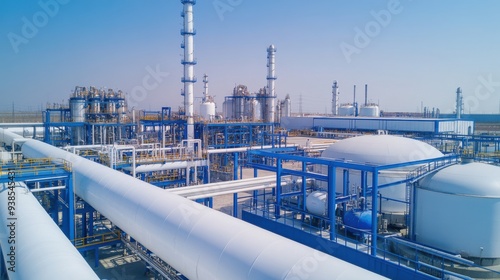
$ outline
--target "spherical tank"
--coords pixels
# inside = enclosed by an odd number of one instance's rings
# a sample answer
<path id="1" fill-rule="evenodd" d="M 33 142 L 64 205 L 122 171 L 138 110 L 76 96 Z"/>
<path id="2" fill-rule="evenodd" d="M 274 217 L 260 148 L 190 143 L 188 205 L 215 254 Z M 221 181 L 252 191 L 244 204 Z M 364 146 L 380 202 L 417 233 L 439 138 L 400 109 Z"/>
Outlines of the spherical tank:
<path id="1" fill-rule="evenodd" d="M 306 201 L 306 207 L 309 212 L 315 215 L 322 216 L 328 215 L 327 214 L 327 192 L 323 191 L 314 191 L 307 196 Z"/>
<path id="2" fill-rule="evenodd" d="M 414 231 L 416 241 L 423 244 L 461 255 L 475 261 L 479 261 L 485 265 L 486 263 L 500 265 L 500 167 L 481 163 L 470 163 L 462 165 L 453 165 L 423 179 L 416 190 L 415 226 Z"/>
<path id="3" fill-rule="evenodd" d="M 379 117 L 380 115 L 380 111 L 378 106 L 376 105 L 369 105 L 361 107 L 360 111 L 359 116 L 364 117 Z"/>
<path id="4" fill-rule="evenodd" d="M 203 119 L 208 120 L 212 120 L 215 116 L 215 104 L 214 102 L 206 101 L 208 102 L 203 102 L 200 107 L 200 114 Z"/>
<path id="5" fill-rule="evenodd" d="M 389 135 L 366 135 L 342 140 L 328 147 L 322 154 L 322 158 L 333 158 L 345 160 L 357 163 L 363 163 L 374 165 L 385 165 L 441 157 L 444 155 L 429 144 L 416 140 L 408 138 Z M 410 167 L 398 168 L 379 172 L 378 181 L 378 185 L 399 181 L 405 179 L 408 172 L 417 168 L 419 166 L 410 166 Z M 406 184 L 399 184 L 393 186 L 384 188 L 379 190 L 382 196 L 396 200 L 402 201 L 406 200 Z M 361 171 L 349 170 L 349 186 L 348 194 L 359 194 L 361 183 Z M 384 200 L 381 207 L 383 213 L 402 213 L 406 211 L 406 204 L 390 200 Z M 336 191 L 342 194 L 344 190 L 343 181 L 343 169 L 337 167 L 336 180 Z M 371 187 L 372 181 L 372 173 L 367 173 L 367 185 Z M 327 175 L 327 168 L 322 166 L 317 171 Z M 321 186 L 326 188 L 326 184 Z"/>
<path id="6" fill-rule="evenodd" d="M 341 116 L 354 116 L 355 114 L 355 107 L 349 104 L 347 105 L 343 105 L 339 107 L 338 115 L 339 114 Z"/>

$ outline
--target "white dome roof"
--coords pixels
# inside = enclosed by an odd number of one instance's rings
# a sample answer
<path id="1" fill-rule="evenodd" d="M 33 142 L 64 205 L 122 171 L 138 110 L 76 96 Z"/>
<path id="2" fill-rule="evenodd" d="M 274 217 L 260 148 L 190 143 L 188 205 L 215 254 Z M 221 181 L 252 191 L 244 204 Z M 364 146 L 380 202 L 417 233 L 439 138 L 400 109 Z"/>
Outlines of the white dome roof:
<path id="1" fill-rule="evenodd" d="M 469 163 L 471 164 L 458 165 L 454 165 L 441 170 L 433 175 L 427 177 L 421 182 L 420 187 L 428 190 L 452 194 L 485 197 L 500 197 L 500 167 L 482 163 Z"/>
<path id="2" fill-rule="evenodd" d="M 435 158 L 444 156 L 440 151 L 428 144 L 417 140 L 403 137 L 388 135 L 365 135 L 346 139 L 333 144 L 322 153 L 322 157 L 344 159 L 359 163 L 368 163 L 385 165 L 419 160 Z"/>

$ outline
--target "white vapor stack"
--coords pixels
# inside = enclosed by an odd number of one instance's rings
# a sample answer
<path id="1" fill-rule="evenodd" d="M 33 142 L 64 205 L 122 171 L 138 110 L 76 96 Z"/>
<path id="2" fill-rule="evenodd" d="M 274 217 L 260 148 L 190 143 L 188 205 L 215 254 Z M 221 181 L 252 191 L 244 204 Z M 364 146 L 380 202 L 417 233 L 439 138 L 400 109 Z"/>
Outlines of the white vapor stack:
<path id="1" fill-rule="evenodd" d="M 332 115 L 334 115 L 334 116 L 338 115 L 339 105 L 339 98 L 338 89 L 338 85 L 336 80 L 334 80 L 332 88 Z"/>
<path id="2" fill-rule="evenodd" d="M 266 99 L 267 107 L 267 112 L 265 120 L 266 122 L 275 123 L 275 106 L 276 108 L 275 101 L 276 97 L 275 92 L 275 80 L 277 79 L 275 75 L 275 57 L 276 49 L 274 45 L 270 45 L 267 50 L 268 54 L 267 58 L 269 59 L 267 64 L 268 68 L 267 82 L 267 92 L 268 98 Z"/>
<path id="3" fill-rule="evenodd" d="M 184 6 L 182 16 L 184 20 L 184 24 L 180 34 L 184 36 L 184 41 L 181 47 L 184 48 L 184 58 L 181 63 L 184 65 L 184 75 L 181 81 L 184 83 L 184 104 L 185 114 L 187 118 L 187 139 L 194 139 L 194 84 L 196 80 L 194 76 L 194 65 L 197 63 L 194 59 L 194 50 L 193 37 L 196 33 L 194 29 L 193 20 L 193 6 L 196 1 L 194 0 L 181 0 L 181 2 Z"/>

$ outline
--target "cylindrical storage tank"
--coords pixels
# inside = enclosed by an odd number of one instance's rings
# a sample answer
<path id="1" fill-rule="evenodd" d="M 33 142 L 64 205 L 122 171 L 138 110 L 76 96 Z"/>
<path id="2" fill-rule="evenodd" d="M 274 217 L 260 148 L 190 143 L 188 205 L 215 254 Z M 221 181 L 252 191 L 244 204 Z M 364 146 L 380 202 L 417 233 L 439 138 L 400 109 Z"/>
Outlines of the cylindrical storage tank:
<path id="1" fill-rule="evenodd" d="M 208 120 L 213 120 L 215 116 L 215 103 L 210 101 L 206 101 L 208 102 L 203 102 L 200 106 L 200 114 L 203 119 Z"/>
<path id="2" fill-rule="evenodd" d="M 354 106 L 350 105 L 343 105 L 339 107 L 339 111 L 338 112 L 339 116 L 354 116 L 355 114 L 355 110 Z"/>
<path id="3" fill-rule="evenodd" d="M 314 191 L 307 196 L 306 201 L 306 207 L 308 211 L 312 214 L 320 216 L 326 216 L 327 214 L 327 192 L 323 191 Z"/>
<path id="4" fill-rule="evenodd" d="M 125 99 L 121 98 L 119 99 L 118 100 L 118 107 L 117 111 L 119 115 L 120 122 L 124 122 L 127 121 L 127 117 L 126 112 L 127 114 L 127 108 L 126 104 Z"/>
<path id="5" fill-rule="evenodd" d="M 234 119 L 233 109 L 233 105 L 234 101 L 233 99 L 226 99 L 223 104 L 223 113 L 224 119 Z"/>
<path id="6" fill-rule="evenodd" d="M 283 103 L 282 110 L 282 116 L 285 117 L 290 117 L 291 115 L 291 102 L 290 98 L 287 97 L 284 101 Z"/>
<path id="7" fill-rule="evenodd" d="M 355 229 L 362 230 L 370 230 L 372 226 L 372 220 L 371 211 L 367 210 L 363 211 L 356 209 L 352 209 L 344 213 L 343 221 L 346 226 L 348 231 L 354 234 L 359 234 L 362 232 Z"/>
<path id="8" fill-rule="evenodd" d="M 259 121 L 263 120 L 262 109 L 262 107 L 260 103 L 257 99 L 253 99 L 253 106 L 252 104 L 253 110 L 253 115 L 252 117 L 254 121 Z"/>
<path id="9" fill-rule="evenodd" d="M 384 165 L 401 163 L 420 160 L 436 158 L 444 156 L 440 151 L 428 144 L 420 141 L 408 138 L 389 135 L 365 135 L 341 140 L 327 148 L 322 154 L 322 158 L 333 158 L 346 160 L 358 163 L 364 163 L 378 165 Z M 417 168 L 419 166 L 410 166 L 410 167 L 398 168 L 379 172 L 378 181 L 379 186 L 388 183 L 404 180 L 409 172 Z M 381 189 L 379 191 L 383 197 L 402 201 L 406 200 L 406 184 L 399 184 L 393 186 Z M 406 210 L 406 204 L 390 200 L 382 200 L 382 213 L 404 213 Z M 349 170 L 349 194 L 358 194 L 361 184 L 361 172 L 356 170 Z M 337 167 L 336 182 L 336 193 L 343 193 L 343 169 Z M 372 173 L 367 173 L 367 185 L 371 187 L 372 177 Z M 322 166 L 318 172 L 327 174 L 326 167 Z M 326 183 L 321 182 L 320 186 L 326 189 Z"/>
<path id="10" fill-rule="evenodd" d="M 364 117 L 379 117 L 380 115 L 380 111 L 378 106 L 376 105 L 369 105 L 361 107 L 359 114 L 359 116 Z"/>
<path id="11" fill-rule="evenodd" d="M 108 98 L 110 99 L 105 99 L 106 109 L 106 113 L 109 114 L 114 114 L 116 113 L 117 101 L 117 100 L 113 98 Z"/>
<path id="12" fill-rule="evenodd" d="M 251 121 L 253 120 L 253 115 L 254 107 L 253 98 L 245 98 L 243 104 L 244 104 L 244 108 L 243 119 L 245 119 Z"/>
<path id="13" fill-rule="evenodd" d="M 73 97 L 69 99 L 70 107 L 70 112 L 73 122 L 85 122 L 85 99 L 81 97 Z"/>
<path id="14" fill-rule="evenodd" d="M 89 100 L 89 113 L 93 114 L 97 114 L 101 113 L 101 108 L 100 103 L 101 103 L 99 98 L 93 98 Z"/>
<path id="15" fill-rule="evenodd" d="M 459 254 L 482 265 L 500 265 L 500 167 L 481 163 L 471 163 L 462 165 L 453 165 L 423 179 L 416 190 L 415 205 L 415 218 L 414 235 L 417 242 L 453 253 Z"/>

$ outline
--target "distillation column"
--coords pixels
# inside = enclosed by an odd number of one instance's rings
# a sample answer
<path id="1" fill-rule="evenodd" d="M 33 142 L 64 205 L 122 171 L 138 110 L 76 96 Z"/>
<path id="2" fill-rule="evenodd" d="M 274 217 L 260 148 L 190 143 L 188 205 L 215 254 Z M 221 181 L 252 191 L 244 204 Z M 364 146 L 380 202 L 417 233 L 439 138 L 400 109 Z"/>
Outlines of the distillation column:
<path id="1" fill-rule="evenodd" d="M 460 87 L 458 87 L 456 93 L 457 94 L 456 99 L 456 118 L 459 119 L 461 118 L 461 114 L 463 113 L 463 100 L 462 91 Z"/>
<path id="2" fill-rule="evenodd" d="M 268 65 L 267 86 L 267 92 L 268 98 L 266 98 L 267 108 L 267 112 L 265 120 L 266 122 L 275 123 L 275 112 L 276 108 L 275 102 L 276 98 L 275 91 L 275 81 L 277 78 L 275 75 L 275 57 L 276 49 L 274 45 L 270 45 L 267 50 L 268 54 L 267 59 L 268 57 L 268 62 L 267 67 Z"/>
<path id="3" fill-rule="evenodd" d="M 182 16 L 184 20 L 183 30 L 181 28 L 181 34 L 184 38 L 184 42 L 181 46 L 184 50 L 184 57 L 181 63 L 184 65 L 184 75 L 181 80 L 184 85 L 184 104 L 185 114 L 187 118 L 187 140 L 194 139 L 194 84 L 197 80 L 194 76 L 194 65 L 197 63 L 194 59 L 194 51 L 193 38 L 196 33 L 194 29 L 193 20 L 193 6 L 196 1 L 194 0 L 181 0 L 181 2 L 184 6 Z"/>
<path id="4" fill-rule="evenodd" d="M 339 105 L 339 98 L 338 89 L 338 85 L 336 80 L 334 80 L 332 88 L 332 114 L 333 116 L 337 116 L 338 115 Z"/>

